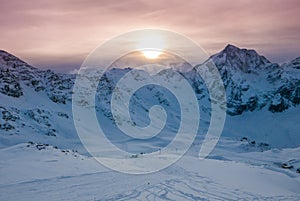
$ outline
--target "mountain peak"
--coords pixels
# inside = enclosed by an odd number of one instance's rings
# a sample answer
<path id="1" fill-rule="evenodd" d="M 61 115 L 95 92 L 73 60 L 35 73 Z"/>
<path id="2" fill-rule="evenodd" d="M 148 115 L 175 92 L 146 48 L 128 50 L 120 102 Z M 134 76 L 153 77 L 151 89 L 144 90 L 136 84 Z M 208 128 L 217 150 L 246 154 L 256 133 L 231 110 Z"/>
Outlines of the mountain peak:
<path id="1" fill-rule="evenodd" d="M 37 70 L 37 69 L 31 66 L 24 61 L 17 57 L 3 50 L 0 50 L 0 69 L 6 70 L 7 69 L 16 69 L 14 70 L 21 69 L 26 69 Z"/>
<path id="2" fill-rule="evenodd" d="M 212 56 L 211 57 L 214 62 L 217 66 L 217 67 L 222 68 L 224 67 L 237 70 L 238 69 L 244 72 L 249 72 L 254 69 L 261 68 L 262 68 L 271 63 L 270 61 L 265 58 L 265 57 L 260 55 L 254 50 L 242 49 L 233 45 L 229 44 L 222 50 L 222 51 Z"/>
<path id="3" fill-rule="evenodd" d="M 220 52 L 235 54 L 242 54 L 246 53 L 253 56 L 262 56 L 258 54 L 255 50 L 251 49 L 240 48 L 231 44 L 227 44 L 226 47 Z"/>
<path id="4" fill-rule="evenodd" d="M 231 44 L 227 44 L 223 51 L 229 52 L 228 51 L 230 52 L 231 51 L 237 51 L 242 50 L 236 46 L 235 46 Z"/>
<path id="5" fill-rule="evenodd" d="M 10 54 L 4 50 L 1 50 L 0 48 L 0 54 Z"/>
<path id="6" fill-rule="evenodd" d="M 9 57 L 13 57 L 17 58 L 17 57 L 10 53 L 4 50 L 1 50 L 0 48 L 0 57 L 9 56 Z"/>
<path id="7" fill-rule="evenodd" d="M 8 61 L 10 58 L 17 58 L 17 57 L 5 51 L 0 49 L 0 59 Z"/>

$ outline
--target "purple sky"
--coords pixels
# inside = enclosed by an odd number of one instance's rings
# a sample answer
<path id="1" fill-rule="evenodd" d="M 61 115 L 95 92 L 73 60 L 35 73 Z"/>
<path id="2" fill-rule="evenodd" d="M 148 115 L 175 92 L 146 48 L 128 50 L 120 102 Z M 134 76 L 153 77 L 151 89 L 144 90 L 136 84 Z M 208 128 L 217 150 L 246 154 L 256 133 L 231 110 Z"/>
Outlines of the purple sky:
<path id="1" fill-rule="evenodd" d="M 0 48 L 12 53 L 37 67 L 44 68 L 51 68 L 57 71 L 66 72 L 79 67 L 86 56 L 96 47 L 113 36 L 135 29 L 144 28 L 159 28 L 168 29 L 185 35 L 191 38 L 211 54 L 218 52 L 228 43 L 241 47 L 255 49 L 273 62 L 284 62 L 300 56 L 300 0 L 246 0 L 242 1 L 218 0 L 209 0 L 205 1 L 195 0 L 164 0 L 89 0 L 85 1 L 73 0 L 28 0 L 24 1 L 14 0 L 0 0 L 0 11 L 1 15 L 0 22 Z"/>

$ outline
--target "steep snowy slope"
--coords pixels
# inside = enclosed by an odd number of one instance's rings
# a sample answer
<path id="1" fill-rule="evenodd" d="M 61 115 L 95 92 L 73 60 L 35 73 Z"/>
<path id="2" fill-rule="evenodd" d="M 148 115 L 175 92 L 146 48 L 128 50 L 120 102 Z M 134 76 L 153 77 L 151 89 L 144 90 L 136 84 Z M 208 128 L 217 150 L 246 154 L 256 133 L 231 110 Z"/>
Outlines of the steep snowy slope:
<path id="1" fill-rule="evenodd" d="M 71 107 L 71 98 L 72 88 L 75 77 L 74 75 L 61 74 L 55 73 L 49 70 L 46 71 L 35 68 L 27 64 L 16 57 L 6 52 L 2 51 L 0 53 L 0 139 L 0 146 L 4 147 L 22 142 L 26 142 L 31 141 L 47 143 L 64 147 L 75 148 L 81 148 L 80 143 L 75 130 L 72 118 Z"/>

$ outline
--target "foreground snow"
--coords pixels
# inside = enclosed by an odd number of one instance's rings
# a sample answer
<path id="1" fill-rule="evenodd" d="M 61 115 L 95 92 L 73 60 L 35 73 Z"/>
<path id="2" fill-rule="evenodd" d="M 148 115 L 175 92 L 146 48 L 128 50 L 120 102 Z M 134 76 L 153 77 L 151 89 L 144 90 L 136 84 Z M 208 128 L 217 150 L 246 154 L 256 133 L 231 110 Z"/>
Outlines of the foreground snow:
<path id="1" fill-rule="evenodd" d="M 200 160 L 189 154 L 170 167 L 156 173 L 145 175 L 131 175 L 118 173 L 103 167 L 90 157 L 80 155 L 75 151 L 58 149 L 49 145 L 21 144 L 0 150 L 0 178 L 0 200 L 110 200 L 207 200 L 234 200 L 241 199 L 252 200 L 256 199 L 279 200 L 299 200 L 300 179 L 299 174 L 292 171 L 280 168 L 277 163 L 299 156 L 299 148 L 283 150 L 271 150 L 264 152 L 244 152 L 242 143 L 230 141 L 223 141 L 210 157 L 219 159 L 210 159 Z"/>

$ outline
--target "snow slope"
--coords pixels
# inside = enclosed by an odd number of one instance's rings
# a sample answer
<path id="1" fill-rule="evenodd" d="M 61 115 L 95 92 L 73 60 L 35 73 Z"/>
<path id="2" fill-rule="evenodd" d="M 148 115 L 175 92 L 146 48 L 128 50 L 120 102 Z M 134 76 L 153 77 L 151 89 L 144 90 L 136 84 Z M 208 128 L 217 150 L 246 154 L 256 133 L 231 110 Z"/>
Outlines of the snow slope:
<path id="1" fill-rule="evenodd" d="M 0 200 L 108 200 L 240 200 L 299 200 L 300 178 L 295 175 L 286 174 L 275 169 L 266 168 L 262 165 L 257 166 L 237 161 L 208 159 L 200 160 L 192 156 L 186 156 L 177 163 L 168 168 L 156 173 L 148 175 L 130 175 L 118 173 L 101 166 L 92 159 L 71 151 L 67 152 L 48 146 L 38 151 L 35 144 L 21 144 L 0 150 L 1 163 Z M 241 155 L 235 153 L 234 157 L 239 161 L 247 154 L 252 157 L 258 156 L 258 154 L 245 153 Z M 260 162 L 269 160 L 267 152 L 265 156 L 259 155 Z M 296 150 L 282 151 L 283 156 L 300 151 Z M 233 146 L 223 145 L 223 150 L 232 149 Z"/>

